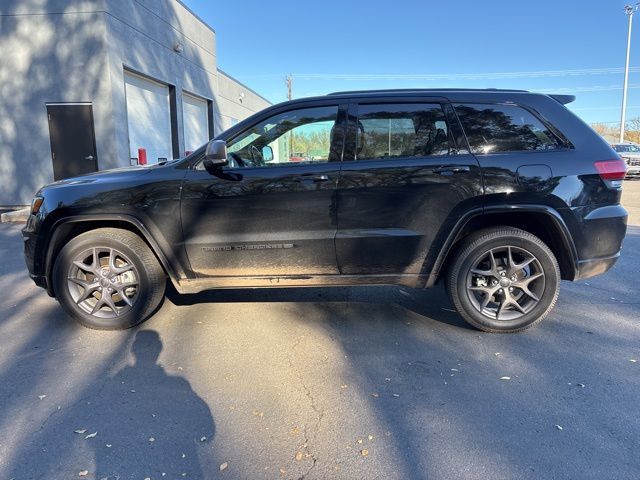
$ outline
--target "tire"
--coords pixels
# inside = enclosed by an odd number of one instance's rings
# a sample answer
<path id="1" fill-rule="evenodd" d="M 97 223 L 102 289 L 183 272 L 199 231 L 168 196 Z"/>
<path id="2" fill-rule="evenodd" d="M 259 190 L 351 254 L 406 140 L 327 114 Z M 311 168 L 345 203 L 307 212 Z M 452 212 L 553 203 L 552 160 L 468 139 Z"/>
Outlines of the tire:
<path id="1" fill-rule="evenodd" d="M 556 258 L 544 242 L 531 233 L 513 227 L 497 227 L 480 231 L 464 239 L 456 252 L 454 261 L 446 273 L 446 287 L 451 300 L 459 314 L 471 325 L 483 331 L 495 333 L 512 333 L 525 330 L 541 322 L 554 307 L 559 293 L 560 273 Z"/>
<path id="2" fill-rule="evenodd" d="M 154 254 L 143 240 L 137 235 L 129 231 L 115 228 L 100 228 L 83 233 L 74 238 L 65 245 L 56 258 L 52 278 L 54 294 L 65 311 L 85 327 L 102 330 L 120 330 L 130 328 L 141 323 L 154 313 L 163 300 L 166 287 L 166 275 Z"/>

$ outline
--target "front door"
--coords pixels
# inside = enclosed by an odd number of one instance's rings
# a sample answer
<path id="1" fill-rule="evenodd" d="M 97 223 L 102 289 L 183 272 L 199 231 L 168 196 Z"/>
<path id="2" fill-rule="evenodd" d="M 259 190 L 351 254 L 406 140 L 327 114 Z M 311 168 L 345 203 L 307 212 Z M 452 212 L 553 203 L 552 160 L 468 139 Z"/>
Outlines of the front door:
<path id="1" fill-rule="evenodd" d="M 97 159 L 92 108 L 92 104 L 47 104 L 47 110 L 54 177 L 55 181 L 96 171 L 97 167 Z"/>
<path id="2" fill-rule="evenodd" d="M 201 164 L 204 152 L 194 153 L 202 157 L 186 175 L 181 204 L 184 239 L 192 269 L 199 278 L 216 277 L 321 275 L 338 273 L 334 243 L 336 228 L 335 192 L 340 170 L 344 138 L 343 114 L 344 110 L 332 104 L 282 111 L 250 125 L 232 138 L 227 138 L 229 165 L 215 172 L 208 173 Z"/>
<path id="3" fill-rule="evenodd" d="M 482 193 L 482 183 L 478 164 L 474 157 L 466 151 L 465 143 L 450 104 L 432 103 L 362 103 L 350 112 L 350 135 L 358 137 L 353 141 L 347 138 L 347 145 L 353 146 L 354 152 L 346 151 L 338 189 L 338 230 L 336 238 L 336 249 L 341 274 L 390 275 L 420 275 L 437 235 L 453 226 L 452 222 Z"/>

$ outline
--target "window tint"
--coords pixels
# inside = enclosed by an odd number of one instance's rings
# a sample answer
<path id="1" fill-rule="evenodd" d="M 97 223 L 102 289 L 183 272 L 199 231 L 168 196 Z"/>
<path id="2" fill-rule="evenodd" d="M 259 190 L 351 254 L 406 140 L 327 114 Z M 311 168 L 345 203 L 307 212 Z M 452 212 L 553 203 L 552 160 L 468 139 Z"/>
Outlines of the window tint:
<path id="1" fill-rule="evenodd" d="M 559 144 L 554 135 L 547 129 L 543 123 L 527 110 L 514 105 L 458 104 L 455 108 L 467 136 L 471 150 L 475 153 L 489 153 L 554 149 L 558 148 Z"/>
<path id="2" fill-rule="evenodd" d="M 439 104 L 389 104 L 387 105 L 359 105 L 358 110 L 358 126 L 356 151 L 358 160 L 402 157 L 413 157 L 446 155 L 450 153 L 449 131 L 445 116 Z"/>
<path id="3" fill-rule="evenodd" d="M 297 163 L 320 163 L 340 160 L 342 135 L 334 135 L 338 110 L 338 106 L 328 106 L 288 111 L 265 120 L 245 131 L 227 144 L 230 167 L 266 167 Z"/>

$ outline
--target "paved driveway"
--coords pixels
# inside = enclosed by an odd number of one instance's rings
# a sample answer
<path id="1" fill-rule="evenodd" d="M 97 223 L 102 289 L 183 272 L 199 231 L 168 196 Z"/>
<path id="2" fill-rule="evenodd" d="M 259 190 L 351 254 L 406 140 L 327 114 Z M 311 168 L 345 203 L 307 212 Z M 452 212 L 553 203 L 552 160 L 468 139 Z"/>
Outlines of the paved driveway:
<path id="1" fill-rule="evenodd" d="M 574 284 L 564 282 L 556 310 L 539 328 L 517 335 L 487 335 L 466 327 L 452 310 L 441 290 L 413 291 L 390 288 L 361 288 L 231 291 L 179 298 L 172 294 L 158 315 L 139 328 L 124 332 L 97 332 L 78 327 L 66 318 L 55 302 L 28 280 L 22 260 L 19 227 L 0 224 L 0 478 L 30 479 L 295 478 L 393 479 L 640 478 L 640 279 L 640 228 L 630 228 L 622 258 L 608 275 Z"/>

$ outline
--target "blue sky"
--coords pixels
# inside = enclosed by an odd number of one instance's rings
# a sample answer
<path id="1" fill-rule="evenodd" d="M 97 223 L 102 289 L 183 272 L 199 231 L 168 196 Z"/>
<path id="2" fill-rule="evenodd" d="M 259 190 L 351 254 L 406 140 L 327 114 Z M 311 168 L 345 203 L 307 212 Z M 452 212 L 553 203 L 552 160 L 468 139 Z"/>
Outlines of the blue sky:
<path id="1" fill-rule="evenodd" d="M 416 87 L 519 88 L 548 92 L 575 93 L 578 99 L 570 107 L 588 122 L 619 122 L 628 17 L 623 13 L 624 1 L 614 0 L 555 1 L 543 0 L 525 2 L 503 1 L 469 1 L 387 0 L 260 1 L 248 0 L 236 1 L 184 0 L 189 7 L 217 31 L 218 66 L 274 102 L 286 100 L 285 74 L 294 74 L 294 97 L 324 94 L 335 90 Z M 632 37 L 630 86 L 627 118 L 640 116 L 640 15 L 638 11 Z"/>

